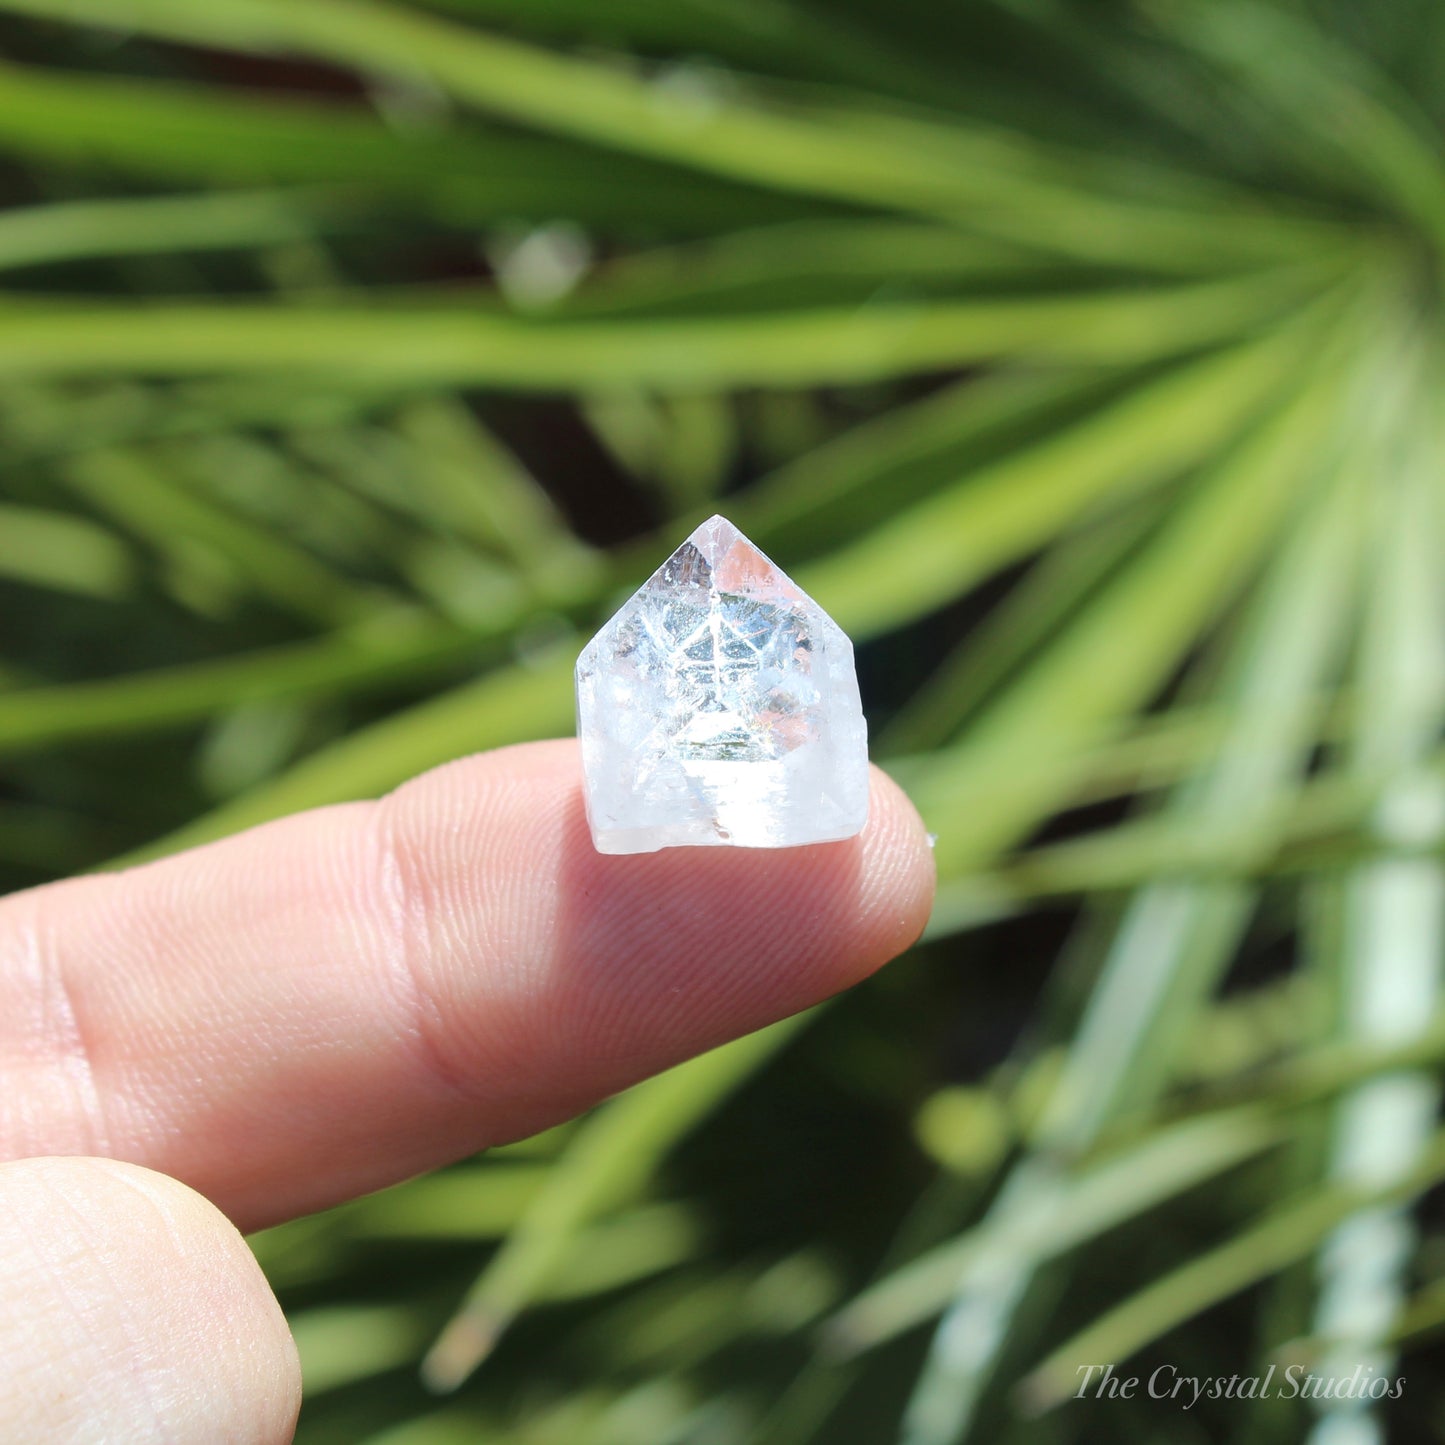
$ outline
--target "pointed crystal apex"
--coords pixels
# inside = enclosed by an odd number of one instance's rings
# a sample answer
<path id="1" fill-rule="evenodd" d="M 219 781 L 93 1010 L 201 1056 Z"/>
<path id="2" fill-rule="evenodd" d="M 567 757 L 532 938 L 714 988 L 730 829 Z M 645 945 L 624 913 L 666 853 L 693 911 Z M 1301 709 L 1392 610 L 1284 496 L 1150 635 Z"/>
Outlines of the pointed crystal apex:
<path id="1" fill-rule="evenodd" d="M 695 547 L 707 560 L 710 565 L 715 566 L 719 557 L 738 541 L 746 541 L 742 533 L 729 521 L 719 514 L 715 514 L 695 528 L 683 545 Z"/>
<path id="2" fill-rule="evenodd" d="M 647 582 L 643 590 L 654 589 L 700 587 L 731 593 L 796 601 L 804 596 L 788 577 L 728 520 L 717 514 L 697 527 Z"/>
<path id="3" fill-rule="evenodd" d="M 623 854 L 681 845 L 793 846 L 854 836 L 866 822 L 868 799 L 867 739 L 849 641 L 829 616 L 731 523 L 716 515 L 700 525 L 586 646 L 577 664 L 578 724 L 583 753 L 588 817 L 598 851 Z"/>

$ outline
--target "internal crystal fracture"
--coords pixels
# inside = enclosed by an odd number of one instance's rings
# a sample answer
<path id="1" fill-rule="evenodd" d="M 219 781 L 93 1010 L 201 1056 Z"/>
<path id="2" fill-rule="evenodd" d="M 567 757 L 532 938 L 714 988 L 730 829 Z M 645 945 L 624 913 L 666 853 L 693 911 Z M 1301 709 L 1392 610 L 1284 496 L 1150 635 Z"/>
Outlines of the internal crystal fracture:
<path id="1" fill-rule="evenodd" d="M 701 525 L 584 648 L 576 667 L 578 726 L 583 756 L 587 813 L 597 851 L 613 854 L 645 852 L 682 844 L 783 847 L 850 838 L 866 823 L 869 785 L 866 736 L 851 643 L 834 621 L 727 520 L 717 515 Z"/>

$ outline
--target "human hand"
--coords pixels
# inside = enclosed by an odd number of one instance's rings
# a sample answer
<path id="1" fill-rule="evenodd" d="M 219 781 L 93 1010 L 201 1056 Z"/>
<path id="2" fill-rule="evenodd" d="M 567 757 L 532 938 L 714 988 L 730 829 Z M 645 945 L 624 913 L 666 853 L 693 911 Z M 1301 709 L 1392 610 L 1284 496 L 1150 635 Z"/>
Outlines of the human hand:
<path id="1" fill-rule="evenodd" d="M 0 1160 L 0 1266 L 0 1437 L 19 1441 L 270 1442 L 289 1440 L 300 1396 L 296 1355 L 278 1306 L 240 1235 L 552 1125 L 650 1073 L 817 1002 L 864 977 L 917 938 L 932 902 L 933 868 L 921 822 L 898 788 L 874 770 L 870 823 L 858 839 L 792 850 L 686 849 L 623 857 L 597 855 L 583 819 L 577 744 L 560 740 L 505 749 L 437 768 L 381 801 L 316 809 L 130 872 L 73 880 L 0 899 Z"/>

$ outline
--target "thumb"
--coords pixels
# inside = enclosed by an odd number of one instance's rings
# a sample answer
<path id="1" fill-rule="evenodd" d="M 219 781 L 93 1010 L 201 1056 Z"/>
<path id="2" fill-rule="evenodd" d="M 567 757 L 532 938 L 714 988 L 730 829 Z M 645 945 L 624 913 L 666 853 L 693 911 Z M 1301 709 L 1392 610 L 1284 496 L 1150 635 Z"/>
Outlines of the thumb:
<path id="1" fill-rule="evenodd" d="M 100 1158 L 46 1157 L 0 1163 L 0 1436 L 8 1440 L 187 1444 L 277 1445 L 292 1438 L 300 1395 L 299 1362 L 280 1310 L 243 1238 L 216 1208 L 185 1185 L 145 1168 Z"/>

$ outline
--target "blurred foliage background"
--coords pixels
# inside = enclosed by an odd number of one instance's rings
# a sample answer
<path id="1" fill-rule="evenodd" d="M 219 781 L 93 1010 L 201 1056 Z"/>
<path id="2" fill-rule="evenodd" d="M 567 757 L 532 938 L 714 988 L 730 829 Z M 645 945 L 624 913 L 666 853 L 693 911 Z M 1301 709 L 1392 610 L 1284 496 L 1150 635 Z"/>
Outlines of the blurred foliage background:
<path id="1" fill-rule="evenodd" d="M 855 636 L 875 746 L 936 828 L 941 900 L 925 943 L 855 995 L 653 1080 L 566 1128 L 254 1239 L 296 1327 L 308 1383 L 301 1440 L 540 1445 L 946 1445 L 958 1441 L 1428 1439 L 1445 1436 L 1436 1334 L 1445 1316 L 1445 1225 L 1427 1195 L 1445 1175 L 1435 1076 L 1445 1054 L 1439 986 L 1442 929 L 1441 273 L 1445 255 L 1445 10 L 1430 0 L 430 0 L 0 0 L 0 882 L 7 888 L 221 834 L 298 807 L 376 793 L 455 754 L 571 728 L 570 667 L 585 635 L 702 514 L 724 509 Z M 1400 1400 L 1202 1400 L 1071 1400 L 1080 1363 L 1124 1374 L 1406 1376 Z"/>

